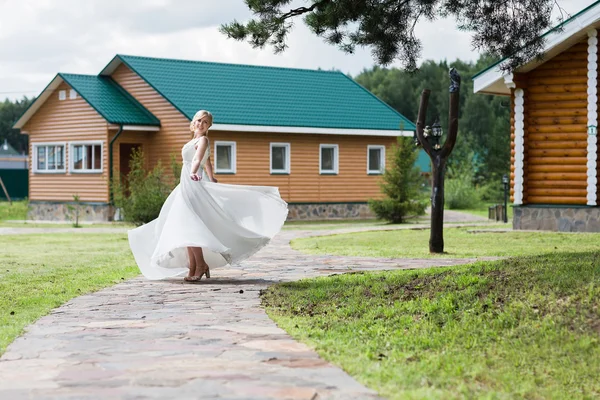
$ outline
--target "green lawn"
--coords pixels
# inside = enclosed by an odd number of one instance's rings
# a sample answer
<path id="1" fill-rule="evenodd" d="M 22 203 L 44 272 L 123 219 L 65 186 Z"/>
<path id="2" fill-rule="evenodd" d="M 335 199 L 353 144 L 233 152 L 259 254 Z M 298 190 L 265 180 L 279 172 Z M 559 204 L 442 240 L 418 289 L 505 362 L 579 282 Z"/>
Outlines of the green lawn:
<path id="1" fill-rule="evenodd" d="M 600 394 L 600 257 L 597 251 L 516 258 L 493 262 L 482 262 L 469 266 L 423 270 L 408 270 L 378 273 L 347 274 L 271 286 L 263 295 L 262 299 L 269 315 L 291 335 L 315 348 L 322 357 L 343 368 L 359 381 L 391 399 L 438 399 L 469 398 L 502 399 L 506 398 L 553 399 L 598 398 Z"/>
<path id="2" fill-rule="evenodd" d="M 532 255 L 555 252 L 594 251 L 600 250 L 600 235 L 592 233 L 573 233 L 506 231 L 484 232 L 487 228 L 504 226 L 495 225 L 491 226 L 454 228 L 448 227 L 444 229 L 444 253 L 441 257 L 466 257 Z M 428 245 L 430 233 L 429 229 L 377 231 L 296 239 L 291 242 L 293 248 L 309 254 L 323 254 L 353 256 L 409 258 L 439 257 L 435 255 L 430 255 Z"/>
<path id="3" fill-rule="evenodd" d="M 22 201 L 13 201 L 12 205 L 7 201 L 0 201 L 0 221 L 13 220 L 22 220 L 26 219 L 27 211 L 27 206 L 28 202 L 24 200 Z"/>
<path id="4" fill-rule="evenodd" d="M 12 235 L 0 236 L 0 334 L 0 355 L 4 352 L 7 345 L 20 335 L 25 327 L 50 311 L 74 297 L 100 289 L 138 275 L 139 271 L 130 252 L 126 234 L 72 234 L 64 233 L 48 235 Z"/>

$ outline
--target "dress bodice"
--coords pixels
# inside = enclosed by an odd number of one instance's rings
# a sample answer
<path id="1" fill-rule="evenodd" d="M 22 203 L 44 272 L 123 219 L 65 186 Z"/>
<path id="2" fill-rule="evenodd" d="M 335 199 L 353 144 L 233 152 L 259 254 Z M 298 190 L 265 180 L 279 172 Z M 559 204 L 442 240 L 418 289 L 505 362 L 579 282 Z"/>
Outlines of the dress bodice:
<path id="1" fill-rule="evenodd" d="M 182 149 L 182 158 L 184 163 L 193 163 L 196 153 L 197 147 L 201 138 L 196 138 L 198 139 L 193 139 L 184 145 Z M 209 145 L 207 145 L 205 153 L 203 156 L 200 165 L 202 169 L 207 159 L 210 152 Z M 208 137 L 207 140 L 208 142 Z"/>

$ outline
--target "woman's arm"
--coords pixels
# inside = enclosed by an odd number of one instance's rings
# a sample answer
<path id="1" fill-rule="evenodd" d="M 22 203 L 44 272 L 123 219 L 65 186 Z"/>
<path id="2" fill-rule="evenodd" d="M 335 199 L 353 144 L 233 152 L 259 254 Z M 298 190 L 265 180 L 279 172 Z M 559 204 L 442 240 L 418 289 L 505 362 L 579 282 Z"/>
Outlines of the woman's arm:
<path id="1" fill-rule="evenodd" d="M 202 158 L 206 150 L 208 144 L 208 140 L 204 137 L 199 140 L 195 155 L 192 162 L 191 168 L 191 172 L 190 176 L 192 180 L 197 181 L 202 179 L 201 175 L 198 175 L 198 172 Z"/>
<path id="2" fill-rule="evenodd" d="M 218 182 L 216 178 L 214 176 L 214 172 L 213 170 L 211 160 L 209 155 L 205 164 L 205 168 L 208 176 L 211 181 L 216 183 L 217 182 Z"/>

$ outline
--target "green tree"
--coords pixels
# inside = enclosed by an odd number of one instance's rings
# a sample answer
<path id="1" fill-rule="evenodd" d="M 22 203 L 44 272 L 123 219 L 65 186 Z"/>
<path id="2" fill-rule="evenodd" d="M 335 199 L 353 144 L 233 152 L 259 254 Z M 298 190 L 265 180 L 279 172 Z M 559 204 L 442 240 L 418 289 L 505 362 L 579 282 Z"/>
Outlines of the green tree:
<path id="1" fill-rule="evenodd" d="M 0 102 L 0 145 L 6 139 L 10 145 L 14 147 L 19 153 L 28 153 L 28 136 L 20 133 L 18 129 L 13 129 L 12 126 L 34 100 L 24 97 L 23 99 L 13 102 L 7 99 L 3 102 Z"/>
<path id="2" fill-rule="evenodd" d="M 115 206 L 122 210 L 124 220 L 130 222 L 140 225 L 151 221 L 158 217 L 161 208 L 174 186 L 165 175 L 164 170 L 160 162 L 150 171 L 146 171 L 144 167 L 144 155 L 141 149 L 136 149 L 132 154 L 130 162 L 130 173 L 125 177 L 114 177 L 111 186 Z"/>
<path id="3" fill-rule="evenodd" d="M 551 16 L 553 9 L 558 8 L 562 12 L 557 0 L 394 0 L 383 1 L 363 0 L 306 0 L 307 6 L 291 9 L 287 8 L 293 0 L 244 0 L 256 18 L 246 23 L 234 22 L 221 26 L 221 31 L 229 37 L 239 40 L 248 40 L 252 46 L 261 48 L 270 43 L 277 53 L 285 50 L 287 36 L 292 28 L 294 17 L 303 16 L 304 22 L 314 34 L 339 47 L 345 52 L 352 53 L 357 46 L 370 48 L 378 64 L 387 65 L 397 58 L 407 70 L 415 70 L 422 46 L 414 31 L 419 19 L 434 20 L 446 17 L 455 18 L 459 29 L 471 32 L 473 48 L 500 58 L 509 58 L 502 68 L 512 69 L 539 54 L 543 48 L 545 39 L 541 36 L 542 32 L 549 29 L 554 22 Z"/>
<path id="4" fill-rule="evenodd" d="M 392 149 L 389 161 L 391 167 L 384 172 L 381 188 L 385 198 L 381 200 L 370 200 L 369 205 L 378 218 L 387 220 L 393 223 L 401 223 L 405 221 L 407 217 L 415 216 L 424 214 L 427 202 L 422 199 L 421 187 L 424 182 L 419 170 L 415 165 L 416 160 L 418 155 L 418 151 L 414 145 L 411 138 L 399 137 L 397 144 Z"/>
<path id="5" fill-rule="evenodd" d="M 463 88 L 460 93 L 459 114 L 459 132 L 456 145 L 448 161 L 448 167 L 457 171 L 461 170 L 458 166 L 470 163 L 473 169 L 472 184 L 480 186 L 488 185 L 501 191 L 500 179 L 502 175 L 508 172 L 510 164 L 509 100 L 504 97 L 473 94 L 471 77 L 495 60 L 488 56 L 483 56 L 475 63 L 468 63 L 458 60 L 449 64 L 444 62 L 425 61 L 418 71 L 411 73 L 396 68 L 388 69 L 377 67 L 364 71 L 355 77 L 356 81 L 411 120 L 416 120 L 419 97 L 423 88 L 431 88 L 428 125 L 438 116 L 442 126 L 447 126 L 448 99 L 446 93 L 449 81 L 447 73 L 449 67 L 455 67 L 463 77 Z"/>

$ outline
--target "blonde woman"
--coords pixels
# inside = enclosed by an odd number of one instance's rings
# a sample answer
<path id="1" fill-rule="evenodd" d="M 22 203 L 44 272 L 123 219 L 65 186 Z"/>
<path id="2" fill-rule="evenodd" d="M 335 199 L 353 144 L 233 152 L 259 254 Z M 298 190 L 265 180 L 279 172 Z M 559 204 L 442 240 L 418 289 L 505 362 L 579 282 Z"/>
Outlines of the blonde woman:
<path id="1" fill-rule="evenodd" d="M 239 262 L 247 258 L 266 245 L 281 228 L 287 216 L 287 203 L 282 200 L 277 187 L 217 184 L 210 159 L 208 132 L 213 122 L 212 113 L 201 109 L 193 116 L 190 126 L 193 138 L 181 148 L 183 161 L 180 183 L 167 198 L 157 219 L 128 232 L 130 246 L 137 264 L 145 277 L 149 279 L 163 279 L 185 275 L 184 282 L 199 282 L 203 276 L 210 279 L 210 269 Z"/>

